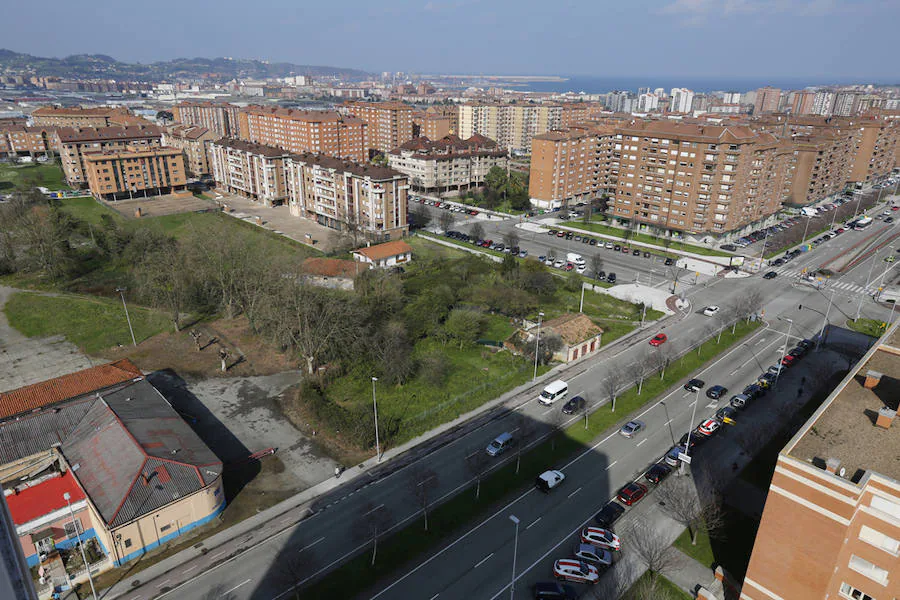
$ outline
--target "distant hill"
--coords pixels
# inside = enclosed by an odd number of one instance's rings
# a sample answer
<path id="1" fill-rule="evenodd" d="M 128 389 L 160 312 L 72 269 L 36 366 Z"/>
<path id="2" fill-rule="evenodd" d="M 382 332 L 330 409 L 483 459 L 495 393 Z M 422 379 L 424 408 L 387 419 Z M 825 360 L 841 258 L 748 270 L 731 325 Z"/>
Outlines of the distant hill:
<path id="1" fill-rule="evenodd" d="M 107 55 L 80 54 L 59 58 L 39 57 L 0 48 L 0 71 L 27 72 L 40 76 L 53 76 L 78 79 L 114 79 L 122 81 L 146 81 L 155 82 L 178 79 L 205 78 L 215 78 L 226 80 L 237 78 L 249 79 L 295 75 L 324 76 L 334 76 L 345 79 L 361 79 L 370 75 L 361 70 L 327 66 L 301 65 L 290 63 L 269 63 L 252 59 L 204 58 L 183 58 L 146 64 L 121 62 Z"/>

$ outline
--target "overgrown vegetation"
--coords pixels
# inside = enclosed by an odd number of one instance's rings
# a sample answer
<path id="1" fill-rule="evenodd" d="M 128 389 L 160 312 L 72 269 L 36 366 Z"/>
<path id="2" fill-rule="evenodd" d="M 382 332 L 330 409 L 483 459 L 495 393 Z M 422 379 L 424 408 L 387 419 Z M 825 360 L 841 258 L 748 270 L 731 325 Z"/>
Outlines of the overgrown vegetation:
<path id="1" fill-rule="evenodd" d="M 492 167 L 485 177 L 485 185 L 483 191 L 475 192 L 469 192 L 460 198 L 463 203 L 488 209 L 503 212 L 523 213 L 530 208 L 530 199 L 528 193 L 528 174 L 512 171 L 507 175 L 506 170 L 499 167 Z"/>

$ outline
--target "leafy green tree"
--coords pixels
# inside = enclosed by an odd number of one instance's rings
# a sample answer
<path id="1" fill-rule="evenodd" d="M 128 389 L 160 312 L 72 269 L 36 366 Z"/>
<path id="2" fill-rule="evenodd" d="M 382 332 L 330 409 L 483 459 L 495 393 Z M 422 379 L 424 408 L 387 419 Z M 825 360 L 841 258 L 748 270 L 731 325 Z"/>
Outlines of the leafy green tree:
<path id="1" fill-rule="evenodd" d="M 482 315 L 475 310 L 463 308 L 459 308 L 451 311 L 443 326 L 446 336 L 459 342 L 460 350 L 467 344 L 475 342 L 483 327 L 483 322 Z"/>

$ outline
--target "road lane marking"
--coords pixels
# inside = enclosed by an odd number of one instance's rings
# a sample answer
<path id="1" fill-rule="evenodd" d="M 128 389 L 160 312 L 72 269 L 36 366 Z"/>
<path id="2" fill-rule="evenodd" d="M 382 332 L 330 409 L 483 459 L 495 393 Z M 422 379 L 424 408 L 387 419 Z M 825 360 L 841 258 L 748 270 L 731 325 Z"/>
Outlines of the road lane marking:
<path id="1" fill-rule="evenodd" d="M 164 580 L 164 581 L 157 584 L 156 587 L 160 588 L 164 586 L 172 580 L 168 579 Z"/>
<path id="2" fill-rule="evenodd" d="M 473 569 L 478 567 L 480 566 L 494 555 L 494 553 L 492 552 L 480 561 L 474 565 Z"/>
<path id="3" fill-rule="evenodd" d="M 436 600 L 434 599 L 438 598 L 439 594 L 440 593 L 436 594 L 429 599 L 432 600 Z"/>
<path id="4" fill-rule="evenodd" d="M 314 546 L 319 543 L 325 539 L 324 535 L 310 544 L 298 550 L 298 552 L 302 552 Z"/>
<path id="5" fill-rule="evenodd" d="M 617 465 L 617 460 L 614 460 L 613 462 L 609 464 L 606 468 L 607 471 L 611 469 L 616 463 Z"/>
<path id="6" fill-rule="evenodd" d="M 181 572 L 184 574 L 186 574 L 191 571 L 197 568 L 197 565 L 194 565 Z"/>
<path id="7" fill-rule="evenodd" d="M 730 376 L 733 376 L 743 368 L 743 365 L 737 368 L 730 373 Z"/>
<path id="8" fill-rule="evenodd" d="M 640 447 L 641 445 L 647 441 L 647 438 L 645 438 L 636 444 L 636 447 Z"/>
<path id="9" fill-rule="evenodd" d="M 552 407 L 540 414 L 545 415 L 553 411 L 553 407 Z"/>
<path id="10" fill-rule="evenodd" d="M 223 556 L 226 552 L 224 551 L 210 557 L 210 561 L 214 561 L 217 558 Z"/>
<path id="11" fill-rule="evenodd" d="M 371 513 L 384 507 L 384 504 L 379 504 L 379 505 L 375 507 L 363 514 L 363 516 L 367 515 Z"/>
<path id="12" fill-rule="evenodd" d="M 568 498 L 570 498 L 579 492 L 582 488 L 580 487 L 578 488 L 569 494 L 568 493 Z"/>
<path id="13" fill-rule="evenodd" d="M 252 580 L 250 579 L 246 579 L 246 580 L 242 582 L 236 586 L 228 590 L 223 593 L 223 596 L 228 596 L 226 595 L 230 593 L 242 586 L 250 582 Z"/>
<path id="14" fill-rule="evenodd" d="M 759 345 L 765 342 L 766 340 L 765 336 L 764 338 L 762 338 L 754 345 Z"/>
<path id="15" fill-rule="evenodd" d="M 531 528 L 531 527 L 535 525 L 540 521 L 542 517 L 539 517 L 536 519 L 526 527 L 526 530 Z"/>

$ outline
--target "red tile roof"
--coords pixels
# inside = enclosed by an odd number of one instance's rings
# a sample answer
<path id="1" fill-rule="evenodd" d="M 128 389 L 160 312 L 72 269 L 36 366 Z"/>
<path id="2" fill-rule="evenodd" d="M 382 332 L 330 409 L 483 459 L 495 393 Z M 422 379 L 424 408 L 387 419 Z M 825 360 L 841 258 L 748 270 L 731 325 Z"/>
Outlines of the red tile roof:
<path id="1" fill-rule="evenodd" d="M 142 376 L 141 370 L 128 359 L 122 359 L 114 362 L 94 367 L 6 392 L 0 393 L 0 419 L 4 419 L 73 398 L 120 383 L 126 382 Z"/>
<path id="2" fill-rule="evenodd" d="M 362 255 L 374 261 L 380 260 L 403 254 L 412 252 L 412 248 L 405 242 L 397 240 L 355 250 L 354 252 Z"/>
<path id="3" fill-rule="evenodd" d="M 360 269 L 365 270 L 365 267 L 361 267 L 358 262 L 354 261 L 329 258 L 323 258 L 315 257 L 304 260 L 302 267 L 302 271 L 307 274 L 329 277 L 346 277 L 353 278 L 359 273 Z"/>
<path id="4" fill-rule="evenodd" d="M 23 490 L 18 493 L 5 496 L 13 521 L 17 525 L 21 525 L 67 506 L 63 494 L 67 492 L 71 495 L 70 502 L 74 503 L 85 498 L 85 494 L 78 485 L 71 472 L 67 471 L 64 475 L 43 482 L 37 485 Z"/>

